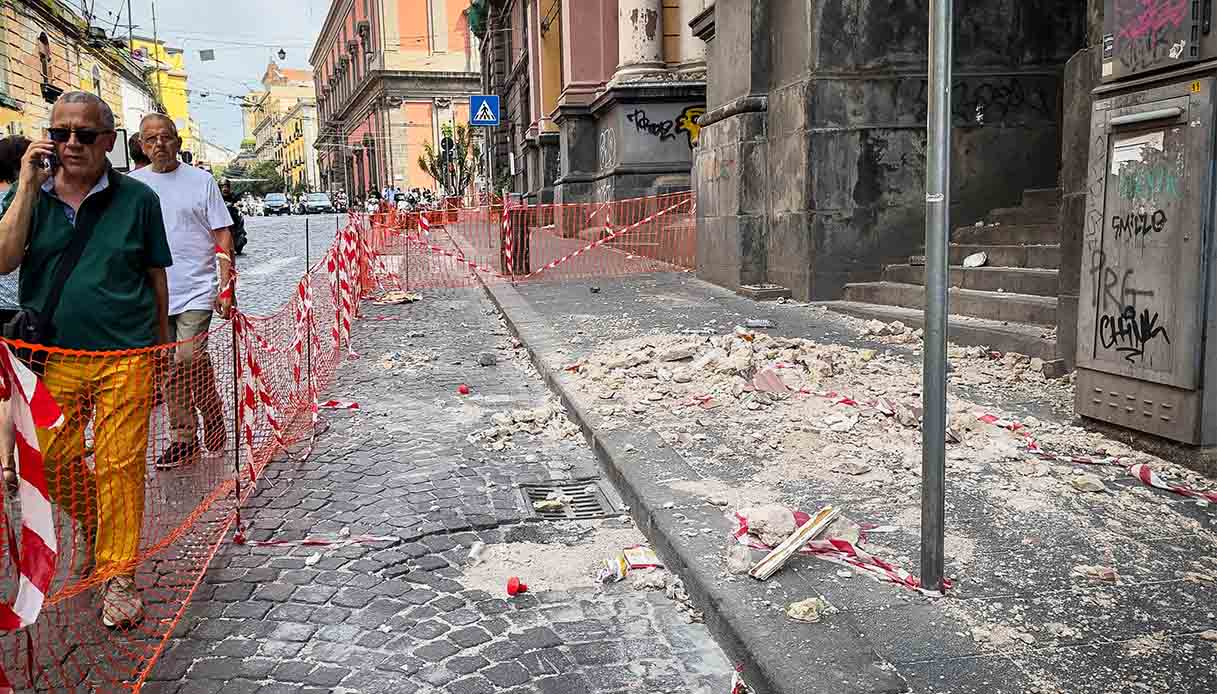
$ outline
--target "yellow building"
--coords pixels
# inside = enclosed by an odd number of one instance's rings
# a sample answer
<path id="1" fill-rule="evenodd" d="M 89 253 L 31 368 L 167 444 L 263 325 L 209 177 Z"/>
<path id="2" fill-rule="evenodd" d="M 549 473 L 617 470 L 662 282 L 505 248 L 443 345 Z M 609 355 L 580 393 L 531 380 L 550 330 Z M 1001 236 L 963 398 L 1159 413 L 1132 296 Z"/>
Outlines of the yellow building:
<path id="1" fill-rule="evenodd" d="M 131 119 L 157 108 L 153 93 L 144 79 L 141 65 L 127 53 L 125 41 L 118 42 L 90 32 L 87 22 L 63 0 L 41 0 L 27 3 L 0 2 L 0 135 L 22 134 L 28 137 L 39 137 L 49 121 L 51 104 L 63 91 L 82 90 L 96 93 L 112 107 L 118 128 L 129 127 Z"/>
<path id="2" fill-rule="evenodd" d="M 280 67 L 272 61 L 267 67 L 262 79 L 263 89 L 249 93 L 245 98 L 246 139 L 253 139 L 253 159 L 259 161 L 278 161 L 288 186 L 310 189 L 318 188 L 316 153 L 314 146 L 316 138 L 316 103 L 312 72 Z"/>
<path id="3" fill-rule="evenodd" d="M 182 149 L 193 153 L 201 150 L 194 123 L 189 112 L 189 101 L 188 76 L 184 62 L 184 53 L 181 49 L 168 46 L 163 40 L 157 41 L 146 37 L 134 36 L 133 44 L 137 59 L 142 60 L 149 70 L 148 81 L 168 115 L 173 121 L 183 141 Z"/>

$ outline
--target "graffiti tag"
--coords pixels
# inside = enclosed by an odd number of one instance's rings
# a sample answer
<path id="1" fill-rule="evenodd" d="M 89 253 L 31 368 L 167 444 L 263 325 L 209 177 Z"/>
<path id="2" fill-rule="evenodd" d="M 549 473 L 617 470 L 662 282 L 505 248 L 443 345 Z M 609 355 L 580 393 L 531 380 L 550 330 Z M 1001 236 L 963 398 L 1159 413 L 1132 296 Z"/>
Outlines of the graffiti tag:
<path id="1" fill-rule="evenodd" d="M 1170 339 L 1164 327 L 1158 324 L 1160 314 L 1154 313 L 1151 318 L 1149 309 L 1145 309 L 1138 315 L 1134 306 L 1126 306 L 1120 313 L 1104 315 L 1100 319 L 1098 329 L 1100 342 L 1105 349 L 1113 349 L 1118 353 L 1123 354 L 1126 361 L 1133 364 L 1137 358 L 1143 358 L 1146 345 L 1160 336 L 1169 345 Z"/>
<path id="2" fill-rule="evenodd" d="M 652 121 L 643 109 L 635 109 L 633 112 L 626 115 L 627 121 L 633 123 L 638 131 L 647 133 L 658 138 L 662 141 L 666 141 L 677 137 L 673 131 L 676 123 L 672 120 Z"/>
<path id="3" fill-rule="evenodd" d="M 1118 0 L 1116 10 L 1116 24 L 1119 28 L 1119 33 L 1115 40 L 1115 52 L 1123 65 L 1132 70 L 1144 69 L 1152 66 L 1167 56 L 1176 60 L 1183 55 L 1185 42 L 1171 42 L 1173 34 L 1181 25 L 1191 4 L 1189 0 Z"/>
<path id="4" fill-rule="evenodd" d="M 1145 212 L 1130 213 L 1122 216 L 1113 216 L 1111 222 L 1117 240 L 1122 239 L 1131 240 L 1153 234 L 1161 233 L 1165 229 L 1167 221 L 1167 216 L 1165 212 L 1159 209 L 1151 213 Z"/>
<path id="5" fill-rule="evenodd" d="M 1105 310 L 1109 307 L 1115 307 L 1118 311 L 1127 306 L 1135 307 L 1139 298 L 1153 298 L 1156 293 L 1151 290 L 1139 290 L 1130 283 L 1130 278 L 1135 274 L 1133 269 L 1125 269 L 1122 274 L 1110 267 L 1103 269 L 1103 304 L 1101 309 Z"/>
<path id="6" fill-rule="evenodd" d="M 1176 172 L 1164 166 L 1142 167 L 1136 167 L 1125 164 L 1120 173 L 1118 188 L 1118 193 L 1121 198 L 1127 200 L 1146 199 L 1160 195 L 1175 199 L 1179 197 L 1179 177 Z"/>
<path id="7" fill-rule="evenodd" d="M 677 130 L 686 133 L 689 146 L 692 149 L 698 144 L 700 132 L 700 126 L 697 119 L 705 113 L 706 108 L 697 106 L 689 106 L 684 109 L 677 120 Z"/>

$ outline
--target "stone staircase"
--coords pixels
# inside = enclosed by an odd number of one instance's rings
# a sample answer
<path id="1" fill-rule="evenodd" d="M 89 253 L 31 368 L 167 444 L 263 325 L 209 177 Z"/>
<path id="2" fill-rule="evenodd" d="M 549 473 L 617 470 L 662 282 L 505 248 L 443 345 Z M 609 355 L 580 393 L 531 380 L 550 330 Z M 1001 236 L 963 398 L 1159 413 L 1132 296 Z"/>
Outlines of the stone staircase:
<path id="1" fill-rule="evenodd" d="M 965 345 L 985 345 L 994 350 L 1016 352 L 1048 361 L 1057 359 L 1055 338 L 1060 250 L 1057 218 L 1060 201 L 1060 189 L 1035 189 L 1024 191 L 1021 207 L 992 209 L 984 225 L 958 228 L 953 232 L 949 249 L 950 341 Z M 847 284 L 843 300 L 826 303 L 829 309 L 867 320 L 876 319 L 885 322 L 898 320 L 913 327 L 924 327 L 924 258 L 914 257 L 908 262 L 886 266 L 880 281 Z M 963 259 L 979 251 L 988 254 L 986 265 L 965 269 Z"/>

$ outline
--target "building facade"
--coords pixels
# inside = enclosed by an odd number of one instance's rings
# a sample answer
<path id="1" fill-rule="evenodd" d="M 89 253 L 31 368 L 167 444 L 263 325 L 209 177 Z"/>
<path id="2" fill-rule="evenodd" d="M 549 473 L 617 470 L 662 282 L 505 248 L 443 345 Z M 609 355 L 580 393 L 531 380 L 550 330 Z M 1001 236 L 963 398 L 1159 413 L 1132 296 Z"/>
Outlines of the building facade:
<path id="1" fill-rule="evenodd" d="M 294 190 L 320 190 L 317 172 L 317 153 L 315 147 L 317 132 L 315 100 L 309 99 L 297 102 L 285 115 L 283 121 L 284 143 L 284 175 L 288 186 Z"/>
<path id="2" fill-rule="evenodd" d="M 74 90 L 95 92 L 113 108 L 119 128 L 136 127 L 142 114 L 158 109 L 157 100 L 146 79 L 142 65 L 129 52 L 127 41 L 108 38 L 100 28 L 91 28 L 86 20 L 67 4 L 59 0 L 10 1 L 0 2 L 0 126 L 4 135 L 20 134 L 33 138 L 40 137 L 49 120 L 51 104 L 62 92 Z"/>
<path id="3" fill-rule="evenodd" d="M 137 35 L 132 38 L 133 54 L 147 70 L 147 80 L 158 100 L 164 107 L 164 113 L 172 119 L 183 141 L 182 150 L 196 156 L 202 149 L 199 131 L 190 114 L 188 78 L 182 49 L 169 46 L 163 41 Z"/>
<path id="4" fill-rule="evenodd" d="M 244 113 L 245 141 L 249 143 L 253 161 L 274 161 L 280 163 L 283 176 L 289 189 L 318 190 L 317 161 L 314 145 L 316 138 L 316 105 L 313 76 L 309 70 L 282 68 L 272 61 L 265 70 L 261 81 L 262 89 L 251 92 L 246 96 L 243 106 Z"/>
<path id="5" fill-rule="evenodd" d="M 315 70 L 318 130 L 316 146 L 320 184 L 325 190 L 346 190 L 357 196 L 386 186 L 434 188 L 436 184 L 417 163 L 424 144 L 439 142 L 443 125 L 468 123 L 468 97 L 479 90 L 479 49 L 467 22 L 468 0 L 334 0 L 310 58 Z"/>
<path id="6" fill-rule="evenodd" d="M 503 125 L 492 132 L 493 169 L 496 187 L 524 193 L 529 200 L 571 202 L 628 198 L 690 188 L 693 151 L 698 141 L 697 118 L 705 108 L 705 44 L 694 37 L 689 22 L 705 10 L 705 0 L 484 0 L 474 3 L 479 34 L 483 36 L 483 89 L 501 96 Z"/>

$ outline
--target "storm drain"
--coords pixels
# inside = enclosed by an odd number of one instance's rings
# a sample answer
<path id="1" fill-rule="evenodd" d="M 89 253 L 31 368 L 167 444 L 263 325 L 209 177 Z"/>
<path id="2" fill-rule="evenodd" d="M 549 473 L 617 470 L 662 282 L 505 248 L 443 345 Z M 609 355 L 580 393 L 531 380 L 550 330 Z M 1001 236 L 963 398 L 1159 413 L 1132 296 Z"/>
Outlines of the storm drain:
<path id="1" fill-rule="evenodd" d="M 521 484 L 520 489 L 526 508 L 532 511 L 538 518 L 556 520 L 587 519 L 604 518 L 614 514 L 613 510 L 607 496 L 602 487 L 603 482 L 596 479 L 585 479 L 533 484 Z M 552 508 L 536 508 L 536 502 L 543 502 L 556 497 L 570 500 L 560 505 L 554 504 Z"/>

